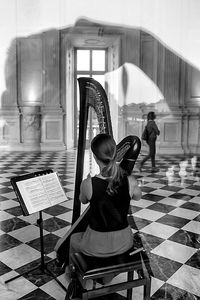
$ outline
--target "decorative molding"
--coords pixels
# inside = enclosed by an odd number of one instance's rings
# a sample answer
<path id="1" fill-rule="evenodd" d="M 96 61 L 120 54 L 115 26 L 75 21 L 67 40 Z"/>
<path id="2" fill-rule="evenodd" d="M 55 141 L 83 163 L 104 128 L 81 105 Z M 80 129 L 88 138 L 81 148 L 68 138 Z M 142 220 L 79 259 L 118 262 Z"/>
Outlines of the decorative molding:
<path id="1" fill-rule="evenodd" d="M 164 128 L 163 133 L 163 141 L 168 143 L 172 143 L 176 142 L 175 143 L 179 141 L 180 140 L 179 136 L 180 137 L 178 130 L 178 123 L 174 122 L 165 122 L 163 127 Z"/>
<path id="2" fill-rule="evenodd" d="M 44 127 L 45 125 L 43 140 L 45 142 L 52 142 L 57 141 L 62 142 L 62 120 L 44 120 Z"/>
<path id="3" fill-rule="evenodd" d="M 46 150 L 62 150 L 66 149 L 66 145 L 64 144 L 63 139 L 64 134 L 63 131 L 63 115 L 44 115 L 42 116 L 41 125 L 41 149 Z"/>

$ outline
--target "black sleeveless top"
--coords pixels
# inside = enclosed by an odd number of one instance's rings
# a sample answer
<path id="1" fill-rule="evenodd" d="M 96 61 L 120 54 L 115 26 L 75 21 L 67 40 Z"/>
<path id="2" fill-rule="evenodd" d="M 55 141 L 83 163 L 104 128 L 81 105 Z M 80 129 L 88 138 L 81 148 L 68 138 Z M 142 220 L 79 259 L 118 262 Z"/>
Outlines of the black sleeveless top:
<path id="1" fill-rule="evenodd" d="M 122 184 L 118 189 L 117 193 L 113 195 L 109 195 L 106 191 L 108 185 L 108 181 L 97 177 L 92 177 L 92 187 L 93 191 L 91 200 L 90 201 L 90 215 L 89 224 L 92 229 L 96 231 L 105 232 L 120 230 L 126 228 L 128 225 L 127 216 L 129 208 L 130 202 L 129 187 L 128 178 L 125 176 L 122 180 Z"/>

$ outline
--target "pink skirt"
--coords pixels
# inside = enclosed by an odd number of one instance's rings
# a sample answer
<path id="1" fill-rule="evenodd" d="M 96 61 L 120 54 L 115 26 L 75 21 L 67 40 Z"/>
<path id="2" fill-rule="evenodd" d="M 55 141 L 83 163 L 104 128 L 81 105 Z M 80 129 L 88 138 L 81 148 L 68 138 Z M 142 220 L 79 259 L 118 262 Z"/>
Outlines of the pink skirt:
<path id="1" fill-rule="evenodd" d="M 133 234 L 130 226 L 124 229 L 116 231 L 108 232 L 99 232 L 92 229 L 88 226 L 85 232 L 74 233 L 71 237 L 70 242 L 70 252 L 72 253 L 77 252 L 81 252 L 87 255 L 101 257 L 107 257 L 117 255 L 125 252 L 130 249 L 133 245 Z"/>

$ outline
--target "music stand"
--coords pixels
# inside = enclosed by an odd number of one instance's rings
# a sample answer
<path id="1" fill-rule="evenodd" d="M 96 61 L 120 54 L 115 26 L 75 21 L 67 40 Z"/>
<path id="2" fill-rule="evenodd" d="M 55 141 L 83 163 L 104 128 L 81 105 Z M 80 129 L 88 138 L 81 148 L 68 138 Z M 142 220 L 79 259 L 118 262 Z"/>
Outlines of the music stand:
<path id="1" fill-rule="evenodd" d="M 53 277 L 58 284 L 66 291 L 68 290 L 65 287 L 48 268 L 47 264 L 55 260 L 55 258 L 45 263 L 44 243 L 43 238 L 43 225 L 42 210 L 37 210 L 42 207 L 38 201 L 38 208 L 36 204 L 34 208 L 31 204 L 31 200 L 36 197 L 35 196 L 33 189 L 37 184 L 42 184 L 40 185 L 41 191 L 40 189 L 41 194 L 37 196 L 39 201 L 41 195 L 45 192 L 45 196 L 47 196 L 49 203 L 46 201 L 42 204 L 47 208 L 67 200 L 67 198 L 62 187 L 56 172 L 54 172 L 51 170 L 42 171 L 33 173 L 11 178 L 11 183 L 19 201 L 24 215 L 26 216 L 32 213 L 39 212 L 39 217 L 36 223 L 39 225 L 40 235 L 40 251 L 41 255 L 40 264 L 16 276 L 5 281 L 5 284 L 14 280 L 37 269 L 41 269 L 42 273 L 47 274 Z M 53 189 L 55 194 L 59 199 L 55 202 L 55 197 L 49 196 Z"/>

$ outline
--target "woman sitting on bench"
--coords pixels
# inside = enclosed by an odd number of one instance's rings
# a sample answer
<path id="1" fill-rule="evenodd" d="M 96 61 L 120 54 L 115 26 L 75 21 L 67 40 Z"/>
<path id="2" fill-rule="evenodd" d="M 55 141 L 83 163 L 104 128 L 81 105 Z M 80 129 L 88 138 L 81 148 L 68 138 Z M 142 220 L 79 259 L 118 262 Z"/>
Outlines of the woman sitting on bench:
<path id="1" fill-rule="evenodd" d="M 91 148 L 95 159 L 99 167 L 100 173 L 91 178 L 90 176 L 82 181 L 80 189 L 80 200 L 83 204 L 90 203 L 90 215 L 89 224 L 85 232 L 74 233 L 71 237 L 70 242 L 70 253 L 81 252 L 86 255 L 98 257 L 107 257 L 121 254 L 129 250 L 133 245 L 133 238 L 132 231 L 127 220 L 127 216 L 131 199 L 137 200 L 141 199 L 141 191 L 134 176 L 127 176 L 123 170 L 116 162 L 116 144 L 113 138 L 107 134 L 99 134 L 91 141 Z M 108 283 L 106 279 L 103 283 Z"/>

